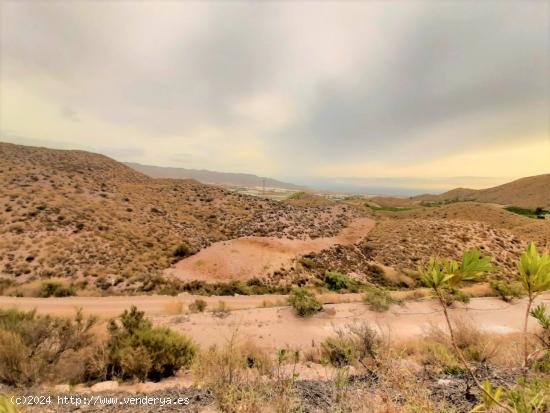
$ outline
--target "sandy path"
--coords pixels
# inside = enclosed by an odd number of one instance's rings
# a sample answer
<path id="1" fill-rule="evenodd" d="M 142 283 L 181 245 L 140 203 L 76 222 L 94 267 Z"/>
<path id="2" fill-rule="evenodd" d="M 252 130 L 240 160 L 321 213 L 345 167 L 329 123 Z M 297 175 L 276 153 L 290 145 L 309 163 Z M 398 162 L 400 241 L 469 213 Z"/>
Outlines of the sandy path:
<path id="1" fill-rule="evenodd" d="M 409 302 L 402 306 L 395 305 L 386 313 L 371 312 L 363 303 L 349 303 L 325 305 L 329 312 L 324 312 L 308 319 L 302 319 L 295 316 L 290 307 L 263 308 L 233 311 L 225 318 L 221 319 L 210 313 L 194 314 L 182 316 L 156 317 L 155 323 L 163 324 L 190 334 L 202 346 L 209 346 L 213 344 L 223 344 L 236 332 L 242 339 L 250 339 L 265 348 L 274 349 L 286 346 L 302 348 L 309 346 L 314 342 L 318 343 L 328 336 L 334 334 L 335 329 L 354 322 L 366 321 L 375 326 L 386 336 L 393 340 L 407 339 L 424 334 L 433 326 L 444 326 L 444 319 L 441 311 L 436 301 Z M 450 311 L 453 318 L 460 318 L 469 321 L 482 330 L 501 334 L 521 332 L 525 308 L 525 299 L 509 304 L 492 297 L 472 299 L 469 305 L 459 305 Z M 546 294 L 536 302 L 550 302 L 550 294 Z M 530 319 L 530 329 L 536 325 L 535 320 Z"/>
<path id="2" fill-rule="evenodd" d="M 115 317 L 133 305 L 137 306 L 140 310 L 145 311 L 148 315 L 155 316 L 179 313 L 187 309 L 189 304 L 198 298 L 207 301 L 209 307 L 215 307 L 219 301 L 224 301 L 233 309 L 247 309 L 261 307 L 264 300 L 274 304 L 279 301 L 282 303 L 286 302 L 286 296 L 280 295 L 228 296 L 211 296 L 211 297 L 184 294 L 175 297 L 155 295 L 151 296 L 124 296 L 90 297 L 39 298 L 29 297 L 14 297 L 0 296 L 0 308 L 17 308 L 21 310 L 31 310 L 36 309 L 38 313 L 58 315 L 72 315 L 77 308 L 81 308 L 85 314 L 93 314 L 105 318 Z"/>
<path id="3" fill-rule="evenodd" d="M 41 298 L 0 297 L 0 307 L 6 308 L 35 309 L 42 313 L 63 314 L 73 314 L 76 307 L 82 307 L 85 312 L 107 317 L 115 316 L 133 304 L 145 311 L 157 324 L 164 324 L 188 333 L 201 345 L 222 344 L 237 330 L 240 336 L 252 339 L 267 348 L 278 348 L 285 345 L 302 347 L 317 342 L 334 333 L 334 329 L 353 322 L 366 321 L 375 325 L 394 339 L 404 339 L 419 335 L 428 330 L 431 325 L 442 325 L 444 321 L 441 311 L 434 300 L 410 301 L 403 305 L 394 305 L 386 314 L 369 311 L 367 305 L 357 302 L 324 305 L 327 310 L 307 320 L 296 317 L 289 306 L 260 308 L 263 301 L 284 304 L 285 296 L 272 296 L 203 297 L 208 303 L 208 308 L 215 308 L 219 300 L 223 300 L 232 310 L 226 318 L 218 318 L 210 312 L 194 314 L 179 314 L 196 297 L 187 295 L 177 297 L 155 296 L 131 297 L 93 297 Z M 510 305 L 494 297 L 473 298 L 468 306 L 459 304 L 451 311 L 453 317 L 461 317 L 471 321 L 480 328 L 497 333 L 513 333 L 521 330 L 526 300 L 518 300 Z M 338 295 L 339 300 L 359 300 L 360 294 Z M 539 298 L 538 302 L 550 303 L 550 292 Z M 320 296 L 326 301 L 330 301 L 334 296 Z M 531 319 L 531 326 L 536 324 Z"/>
<path id="4" fill-rule="evenodd" d="M 317 252 L 336 244 L 352 244 L 365 237 L 374 226 L 375 221 L 369 218 L 356 218 L 349 227 L 344 228 L 338 236 L 304 240 L 270 237 L 243 237 L 232 240 L 217 242 L 188 258 L 181 260 L 172 267 L 164 271 L 165 275 L 176 277 L 185 280 L 224 281 L 249 279 L 255 276 L 262 277 L 290 263 L 294 257 L 311 252 Z"/>

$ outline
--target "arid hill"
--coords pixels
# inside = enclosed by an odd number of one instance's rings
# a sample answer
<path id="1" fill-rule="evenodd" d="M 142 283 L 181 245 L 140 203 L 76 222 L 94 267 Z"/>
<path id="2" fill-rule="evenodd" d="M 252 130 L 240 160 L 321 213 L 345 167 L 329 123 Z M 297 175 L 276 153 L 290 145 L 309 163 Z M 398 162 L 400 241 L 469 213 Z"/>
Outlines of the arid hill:
<path id="1" fill-rule="evenodd" d="M 535 176 L 522 178 L 505 184 L 490 188 L 478 190 L 463 188 L 457 188 L 439 195 L 423 195 L 412 198 L 417 201 L 437 201 L 441 202 L 448 201 L 463 201 L 467 200 L 488 203 L 495 203 L 505 205 L 513 205 L 528 208 L 546 207 L 550 206 L 550 174 L 546 174 Z"/>
<path id="2" fill-rule="evenodd" d="M 404 211 L 379 213 L 377 214 L 386 219 L 397 220 L 403 219 L 410 220 L 434 220 L 441 221 L 458 220 L 468 222 L 479 222 L 487 225 L 493 228 L 507 230 L 524 241 L 535 241 L 542 246 L 550 246 L 550 220 L 540 220 L 530 218 L 510 212 L 499 206 L 485 203 L 473 202 L 457 202 L 448 204 L 429 207 L 419 207 Z"/>
<path id="3" fill-rule="evenodd" d="M 301 238 L 336 235 L 356 213 L 351 207 L 343 205 L 325 205 L 301 207 L 264 199 L 232 193 L 221 188 L 202 184 L 192 180 L 153 179 L 107 157 L 89 152 L 53 150 L 0 143 L 0 276 L 20 283 L 50 277 L 66 278 L 82 284 L 84 288 L 96 288 L 110 292 L 133 291 L 150 291 L 155 289 L 154 278 L 174 262 L 216 241 L 250 235 Z"/>

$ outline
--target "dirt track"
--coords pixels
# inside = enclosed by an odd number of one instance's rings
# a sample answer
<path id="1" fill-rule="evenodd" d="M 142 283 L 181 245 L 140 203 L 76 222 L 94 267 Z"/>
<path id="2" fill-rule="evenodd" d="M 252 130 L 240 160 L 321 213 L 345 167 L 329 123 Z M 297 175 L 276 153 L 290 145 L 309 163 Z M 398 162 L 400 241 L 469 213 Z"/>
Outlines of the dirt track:
<path id="1" fill-rule="evenodd" d="M 404 305 L 395 305 L 386 313 L 370 312 L 365 304 L 358 302 L 325 305 L 325 311 L 309 319 L 300 319 L 293 314 L 291 308 L 283 305 L 285 296 L 202 297 L 209 303 L 206 313 L 186 314 L 181 313 L 195 297 L 191 296 L 170 297 L 162 296 L 140 297 L 77 297 L 40 299 L 32 298 L 0 297 L 0 307 L 27 309 L 36 308 L 40 313 L 71 314 L 76 307 L 82 307 L 84 311 L 106 317 L 115 315 L 135 303 L 159 324 L 165 324 L 188 333 L 201 345 L 221 344 L 236 331 L 243 337 L 250 338 L 266 348 L 277 348 L 285 345 L 294 346 L 306 346 L 322 340 L 333 333 L 335 328 L 357 321 L 367 321 L 377 326 L 393 339 L 404 339 L 422 334 L 433 325 L 442 325 L 444 320 L 437 304 L 432 300 L 408 302 Z M 510 333 L 520 331 L 525 307 L 525 300 L 519 300 L 510 305 L 494 297 L 473 298 L 468 305 L 457 304 L 451 311 L 453 317 L 461 317 L 471 321 L 479 328 L 497 333 Z M 231 310 L 226 318 L 217 317 L 207 311 L 214 308 L 219 300 L 223 300 Z M 281 306 L 261 308 L 264 300 L 276 305 L 278 300 Z M 341 299 L 357 300 L 359 295 L 342 295 Z M 550 292 L 540 297 L 539 301 L 550 302 Z"/>
<path id="2" fill-rule="evenodd" d="M 185 280 L 220 281 L 245 280 L 255 276 L 262 277 L 290 263 L 298 255 L 319 251 L 337 244 L 345 245 L 354 243 L 365 237 L 374 226 L 375 222 L 369 218 L 356 218 L 350 226 L 344 229 L 336 236 L 304 240 L 272 237 L 243 237 L 228 241 L 217 242 L 188 258 L 181 260 L 171 268 L 164 271 L 165 275 Z"/>
<path id="3" fill-rule="evenodd" d="M 221 319 L 209 313 L 193 314 L 186 316 L 156 317 L 155 321 L 186 332 L 202 345 L 219 344 L 230 338 L 235 331 L 243 338 L 250 339 L 263 347 L 275 349 L 285 345 L 302 348 L 321 341 L 328 336 L 334 334 L 335 329 L 356 322 L 366 321 L 376 326 L 386 336 L 393 340 L 406 339 L 421 335 L 429 330 L 431 326 L 443 326 L 444 320 L 441 310 L 435 301 L 409 302 L 401 306 L 395 305 L 386 313 L 373 312 L 363 303 L 346 303 L 325 305 L 326 311 L 308 319 L 297 318 L 290 307 L 281 307 L 250 309 L 231 312 L 226 318 Z M 461 318 L 471 322 L 482 330 L 498 333 L 512 333 L 521 331 L 525 308 L 525 301 L 521 299 L 510 305 L 496 298 L 486 297 L 474 299 L 466 306 L 457 304 L 455 309 L 451 310 L 452 317 Z M 538 300 L 550 301 L 550 293 Z M 536 324 L 531 319 L 531 327 Z"/>

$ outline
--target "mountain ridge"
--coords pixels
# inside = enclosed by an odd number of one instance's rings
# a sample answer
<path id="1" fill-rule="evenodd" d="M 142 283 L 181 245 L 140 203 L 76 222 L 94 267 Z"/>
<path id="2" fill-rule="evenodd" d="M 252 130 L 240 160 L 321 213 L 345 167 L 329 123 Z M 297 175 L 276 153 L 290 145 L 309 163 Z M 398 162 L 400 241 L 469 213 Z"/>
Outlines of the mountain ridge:
<path id="1" fill-rule="evenodd" d="M 296 190 L 304 190 L 306 187 L 290 183 L 284 182 L 271 178 L 258 176 L 254 174 L 244 173 L 221 172 L 204 169 L 199 169 L 175 167 L 164 167 L 152 165 L 146 165 L 134 162 L 124 162 L 122 163 L 139 172 L 151 177 L 158 178 L 194 179 L 202 183 L 235 186 L 258 187 L 264 186 L 266 187 Z"/>

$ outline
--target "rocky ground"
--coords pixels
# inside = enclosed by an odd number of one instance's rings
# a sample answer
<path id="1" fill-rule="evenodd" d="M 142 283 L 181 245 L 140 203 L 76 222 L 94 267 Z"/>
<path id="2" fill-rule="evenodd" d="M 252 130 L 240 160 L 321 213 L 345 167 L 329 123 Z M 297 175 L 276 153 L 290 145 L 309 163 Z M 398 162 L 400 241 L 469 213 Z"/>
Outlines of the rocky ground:
<path id="1" fill-rule="evenodd" d="M 147 392 L 124 392 L 115 390 L 46 392 L 42 389 L 25 390 L 0 387 L 0 392 L 9 395 L 26 395 L 41 396 L 44 401 L 51 395 L 52 405 L 42 405 L 26 406 L 24 412 L 59 413 L 80 411 L 95 412 L 134 412 L 145 413 L 168 412 L 211 413 L 222 412 L 217 406 L 216 399 L 211 389 L 194 387 L 175 387 Z M 372 412 L 372 407 L 364 403 L 366 399 L 380 393 L 384 394 L 394 404 L 399 404 L 403 397 L 398 388 L 387 388 L 384 378 L 373 373 L 367 374 L 350 375 L 340 389 L 336 389 L 334 380 L 297 380 L 290 391 L 303 413 L 332 413 L 340 397 L 346 397 L 354 412 Z M 435 403 L 443 402 L 452 407 L 456 413 L 468 412 L 480 401 L 480 391 L 474 384 L 472 378 L 465 373 L 449 374 L 433 374 L 420 369 L 415 375 L 415 385 L 424 390 L 428 398 Z M 481 364 L 475 372 L 480 379 L 489 378 L 494 385 L 511 385 L 519 375 L 520 371 L 504 370 L 497 370 Z M 57 398 L 68 399 L 72 396 L 76 402 L 72 404 L 59 404 Z M 156 404 L 145 405 L 137 399 L 144 400 L 158 398 Z M 188 404 L 174 404 L 180 398 L 188 398 Z M 80 398 L 81 405 L 77 406 L 76 397 Z M 164 406 L 160 406 L 160 400 L 164 402 Z"/>

